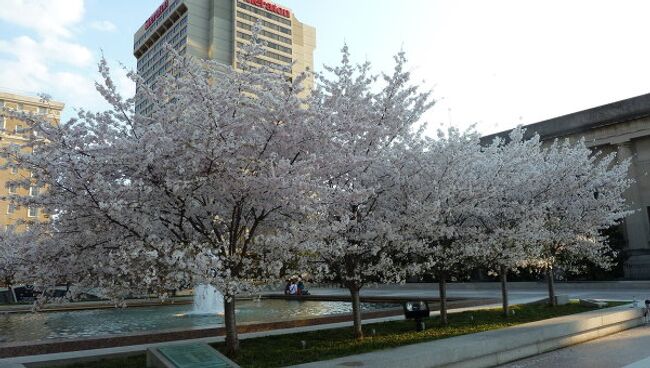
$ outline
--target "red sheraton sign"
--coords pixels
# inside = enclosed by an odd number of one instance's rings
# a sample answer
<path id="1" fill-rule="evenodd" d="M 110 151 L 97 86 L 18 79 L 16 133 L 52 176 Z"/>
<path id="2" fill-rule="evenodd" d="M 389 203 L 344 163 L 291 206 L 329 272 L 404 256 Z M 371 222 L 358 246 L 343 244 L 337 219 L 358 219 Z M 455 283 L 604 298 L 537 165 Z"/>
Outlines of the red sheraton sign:
<path id="1" fill-rule="evenodd" d="M 157 9 L 147 20 L 145 23 L 145 30 L 149 28 L 163 13 L 168 7 L 169 5 L 169 0 L 164 0 L 164 1 Z"/>
<path id="2" fill-rule="evenodd" d="M 289 10 L 263 0 L 243 0 L 252 5 L 262 8 L 266 10 L 277 14 L 284 17 L 289 18 L 292 16 Z"/>

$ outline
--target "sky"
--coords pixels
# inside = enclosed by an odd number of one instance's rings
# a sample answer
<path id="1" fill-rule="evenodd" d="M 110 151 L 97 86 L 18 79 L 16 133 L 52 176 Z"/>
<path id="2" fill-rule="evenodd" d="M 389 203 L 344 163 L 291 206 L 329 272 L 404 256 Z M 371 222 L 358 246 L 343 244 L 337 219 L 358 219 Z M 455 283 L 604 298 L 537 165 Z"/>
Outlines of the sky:
<path id="1" fill-rule="evenodd" d="M 349 46 L 355 62 L 371 61 L 376 72 L 390 72 L 393 64 L 392 56 L 401 50 L 406 52 L 414 79 L 425 90 L 431 90 L 436 103 L 424 118 L 429 125 L 429 132 L 452 125 L 463 129 L 473 126 L 482 134 L 488 134 L 590 108 L 650 92 L 650 49 L 647 45 L 647 17 L 650 12 L 650 1 L 616 0 L 570 0 L 277 0 L 278 4 L 291 8 L 300 20 L 317 28 L 316 71 L 324 64 L 336 64 L 340 59 L 340 49 L 345 43 Z M 136 61 L 132 54 L 133 34 L 157 7 L 162 0 L 0 0 L 0 90 L 23 94 L 47 93 L 55 99 L 66 103 L 64 118 L 72 117 L 78 108 L 97 110 L 107 108 L 93 86 L 98 77 L 97 63 L 103 53 L 113 68 L 114 77 L 121 92 L 127 96 L 135 90 L 125 71 L 134 69 Z"/>

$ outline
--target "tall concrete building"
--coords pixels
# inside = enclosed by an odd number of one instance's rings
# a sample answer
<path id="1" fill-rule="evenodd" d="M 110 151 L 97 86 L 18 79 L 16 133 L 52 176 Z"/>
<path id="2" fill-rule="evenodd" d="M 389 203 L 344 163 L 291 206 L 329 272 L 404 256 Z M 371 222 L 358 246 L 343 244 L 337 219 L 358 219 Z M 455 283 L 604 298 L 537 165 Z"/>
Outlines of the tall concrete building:
<path id="1" fill-rule="evenodd" d="M 219 61 L 225 65 L 236 66 L 236 55 L 241 46 L 250 42 L 253 25 L 260 21 L 262 28 L 260 36 L 267 43 L 265 55 L 258 58 L 256 62 L 280 71 L 284 67 L 293 65 L 289 77 L 293 77 L 308 69 L 313 70 L 313 53 L 316 46 L 316 32 L 314 28 L 299 21 L 290 9 L 262 0 L 165 0 L 143 24 L 134 36 L 134 55 L 137 59 L 137 70 L 148 85 L 153 85 L 157 77 L 169 71 L 170 61 L 164 45 L 169 44 L 182 55 L 191 55 L 199 58 Z M 146 99 L 136 101 L 136 111 L 147 115 L 150 108 Z"/>
<path id="2" fill-rule="evenodd" d="M 54 124 L 59 124 L 61 111 L 65 108 L 63 103 L 51 101 L 44 101 L 40 98 L 23 96 L 9 93 L 0 92 L 0 109 L 15 110 L 43 115 Z M 0 200 L 0 225 L 3 230 L 21 220 L 36 221 L 42 221 L 46 219 L 46 214 L 38 208 L 22 208 L 14 206 L 8 201 Z M 9 181 L 31 178 L 31 173 L 25 170 L 9 169 L 0 171 L 0 191 L 4 197 L 12 194 L 26 196 L 35 195 L 40 189 L 34 185 L 28 189 L 8 185 Z M 0 133 L 0 145 L 20 144 L 26 141 L 25 135 L 33 133 L 23 131 L 25 123 L 14 118 L 8 117 L 6 113 L 0 112 L 0 123 L 3 129 Z"/>
<path id="3" fill-rule="evenodd" d="M 526 126 L 528 137 L 538 133 L 542 140 L 549 143 L 556 139 L 568 138 L 572 140 L 584 138 L 588 146 L 605 153 L 615 152 L 620 160 L 631 158 L 631 165 L 628 176 L 636 181 L 625 194 L 630 208 L 637 210 L 634 214 L 625 219 L 622 228 L 626 244 L 624 251 L 625 266 L 625 277 L 629 279 L 650 279 L 650 106 L 650 94 L 647 94 L 555 118 Z M 507 137 L 508 132 L 504 132 L 482 138 L 483 142 L 488 142 L 497 136 Z"/>

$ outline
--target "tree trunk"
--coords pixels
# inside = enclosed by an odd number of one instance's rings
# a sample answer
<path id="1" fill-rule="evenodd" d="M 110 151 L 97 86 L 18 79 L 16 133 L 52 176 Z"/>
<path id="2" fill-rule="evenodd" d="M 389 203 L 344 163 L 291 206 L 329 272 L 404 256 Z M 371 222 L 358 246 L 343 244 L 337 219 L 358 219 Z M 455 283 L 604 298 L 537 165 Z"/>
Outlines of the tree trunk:
<path id="1" fill-rule="evenodd" d="M 13 288 L 12 285 L 11 278 L 9 278 L 5 280 L 5 284 L 6 284 L 8 292 L 8 303 L 11 304 L 15 304 L 17 303 L 17 299 Z"/>
<path id="2" fill-rule="evenodd" d="M 509 314 L 508 292 L 507 287 L 507 268 L 504 266 L 500 266 L 500 271 L 501 289 L 502 295 L 503 315 L 507 318 Z"/>
<path id="3" fill-rule="evenodd" d="M 546 273 L 548 286 L 549 298 L 549 305 L 555 307 L 557 304 L 555 296 L 554 281 L 554 275 L 553 268 L 549 266 Z"/>
<path id="4" fill-rule="evenodd" d="M 235 357 L 239 351 L 239 343 L 236 324 L 235 307 L 235 300 L 233 296 L 230 300 L 224 295 L 224 311 L 226 335 L 226 354 L 230 357 Z"/>
<path id="5" fill-rule="evenodd" d="M 440 272 L 438 280 L 439 289 L 440 305 L 440 320 L 441 324 L 445 326 L 448 325 L 447 306 L 447 297 L 446 293 L 447 289 L 446 280 L 446 275 L 444 272 Z"/>
<path id="6" fill-rule="evenodd" d="M 360 299 L 360 293 L 358 287 L 351 287 L 349 288 L 351 295 L 352 299 L 352 303 L 354 326 L 354 335 L 357 340 L 363 339 L 362 322 L 361 316 Z"/>

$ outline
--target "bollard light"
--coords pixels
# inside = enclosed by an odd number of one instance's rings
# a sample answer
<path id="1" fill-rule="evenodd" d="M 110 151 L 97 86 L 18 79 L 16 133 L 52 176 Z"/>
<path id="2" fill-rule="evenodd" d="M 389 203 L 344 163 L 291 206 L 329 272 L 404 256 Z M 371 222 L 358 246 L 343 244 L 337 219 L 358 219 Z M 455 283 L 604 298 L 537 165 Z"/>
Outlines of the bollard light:
<path id="1" fill-rule="evenodd" d="M 422 331 L 426 328 L 425 324 L 422 319 L 430 316 L 430 310 L 427 301 L 410 301 L 403 304 L 404 310 L 405 318 L 415 320 L 416 324 L 416 331 Z"/>

